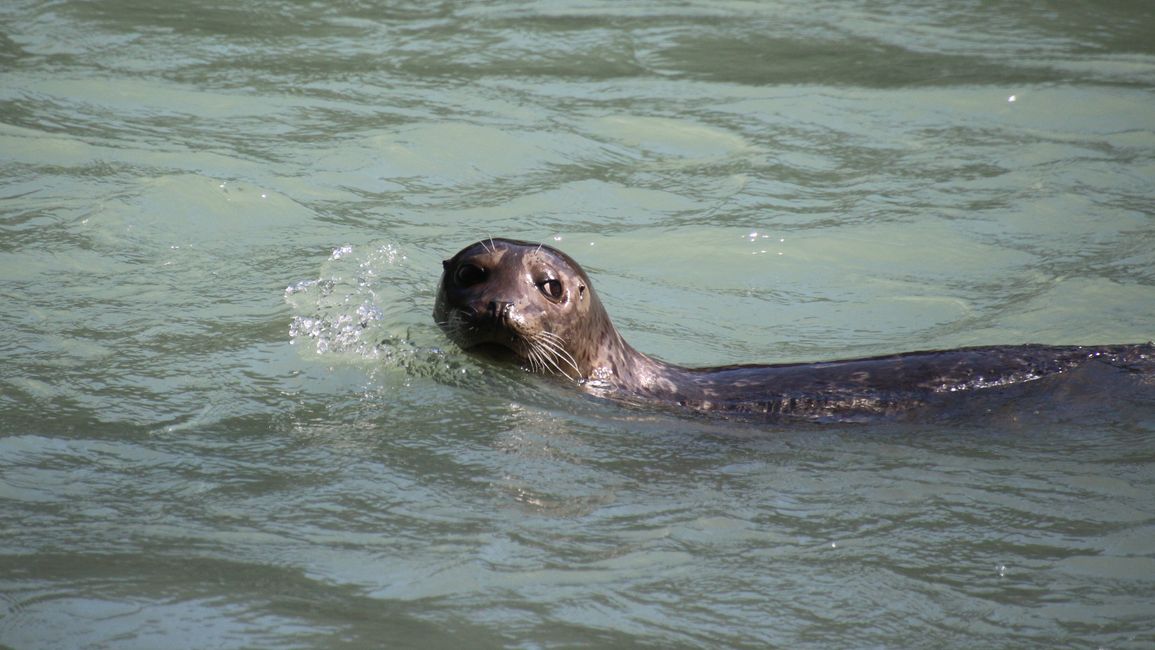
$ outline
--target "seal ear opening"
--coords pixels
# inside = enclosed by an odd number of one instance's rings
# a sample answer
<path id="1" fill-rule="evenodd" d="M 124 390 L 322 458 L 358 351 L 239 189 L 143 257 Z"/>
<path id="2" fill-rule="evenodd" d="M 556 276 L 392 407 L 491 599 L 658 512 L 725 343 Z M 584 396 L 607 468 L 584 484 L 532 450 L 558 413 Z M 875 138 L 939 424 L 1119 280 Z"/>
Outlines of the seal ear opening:
<path id="1" fill-rule="evenodd" d="M 580 285 L 579 283 L 578 290 L 578 300 L 580 301 L 584 299 L 585 295 L 586 289 L 585 285 Z"/>

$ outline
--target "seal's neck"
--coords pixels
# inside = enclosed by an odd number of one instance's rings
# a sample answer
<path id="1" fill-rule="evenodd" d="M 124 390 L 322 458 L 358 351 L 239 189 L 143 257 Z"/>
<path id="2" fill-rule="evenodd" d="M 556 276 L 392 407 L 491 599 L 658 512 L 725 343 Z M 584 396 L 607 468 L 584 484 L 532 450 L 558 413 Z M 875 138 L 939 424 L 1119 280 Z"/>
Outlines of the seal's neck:
<path id="1" fill-rule="evenodd" d="M 583 385 L 592 392 L 615 391 L 627 391 L 660 398 L 672 398 L 679 394 L 678 381 L 685 376 L 687 370 L 650 357 L 636 350 L 625 341 L 607 319 L 605 328 L 590 328 L 590 340 L 579 347 L 578 364 L 582 372 Z"/>

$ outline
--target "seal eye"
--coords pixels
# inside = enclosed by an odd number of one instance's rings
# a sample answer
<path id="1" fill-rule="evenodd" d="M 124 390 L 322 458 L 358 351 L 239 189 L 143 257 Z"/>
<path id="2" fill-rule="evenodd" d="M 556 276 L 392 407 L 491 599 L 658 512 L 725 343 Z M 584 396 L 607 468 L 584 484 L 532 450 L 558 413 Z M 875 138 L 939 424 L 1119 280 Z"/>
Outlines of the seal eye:
<path id="1" fill-rule="evenodd" d="M 485 270 L 473 264 L 463 264 L 457 268 L 454 276 L 454 280 L 459 286 L 466 287 L 472 286 L 485 280 L 487 275 Z"/>
<path id="2" fill-rule="evenodd" d="M 562 284 L 560 280 L 551 278 L 537 283 L 537 286 L 544 296 L 555 302 L 560 301 L 564 294 Z"/>

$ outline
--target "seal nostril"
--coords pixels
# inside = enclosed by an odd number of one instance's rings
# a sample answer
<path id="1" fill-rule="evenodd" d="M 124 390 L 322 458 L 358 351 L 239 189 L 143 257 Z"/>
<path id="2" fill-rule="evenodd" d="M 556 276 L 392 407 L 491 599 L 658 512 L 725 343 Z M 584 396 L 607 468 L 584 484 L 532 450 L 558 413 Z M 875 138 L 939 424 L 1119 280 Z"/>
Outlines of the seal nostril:
<path id="1" fill-rule="evenodd" d="M 490 316 L 495 319 L 500 320 L 505 320 L 508 316 L 512 303 L 504 301 L 496 301 L 490 301 L 488 307 Z"/>

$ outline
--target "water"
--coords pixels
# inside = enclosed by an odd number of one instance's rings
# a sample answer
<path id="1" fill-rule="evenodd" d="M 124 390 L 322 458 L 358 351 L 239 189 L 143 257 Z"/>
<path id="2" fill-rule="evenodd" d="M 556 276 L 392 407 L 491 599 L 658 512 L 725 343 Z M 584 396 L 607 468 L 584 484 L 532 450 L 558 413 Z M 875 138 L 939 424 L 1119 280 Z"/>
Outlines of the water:
<path id="1" fill-rule="evenodd" d="M 972 344 L 1128 342 L 1155 337 L 1155 11 L 1146 3 L 436 3 L 15 2 L 0 7 L 0 642 L 5 648 L 404 647 L 1004 647 L 1145 648 L 1155 645 L 1155 418 L 1150 398 L 1112 402 L 1073 416 L 1030 410 L 948 427 L 760 429 L 607 406 L 560 385 L 463 356 L 441 337 L 429 318 L 440 259 L 489 234 L 548 241 L 582 261 L 619 326 L 638 349 L 684 364 L 806 360 Z"/>

